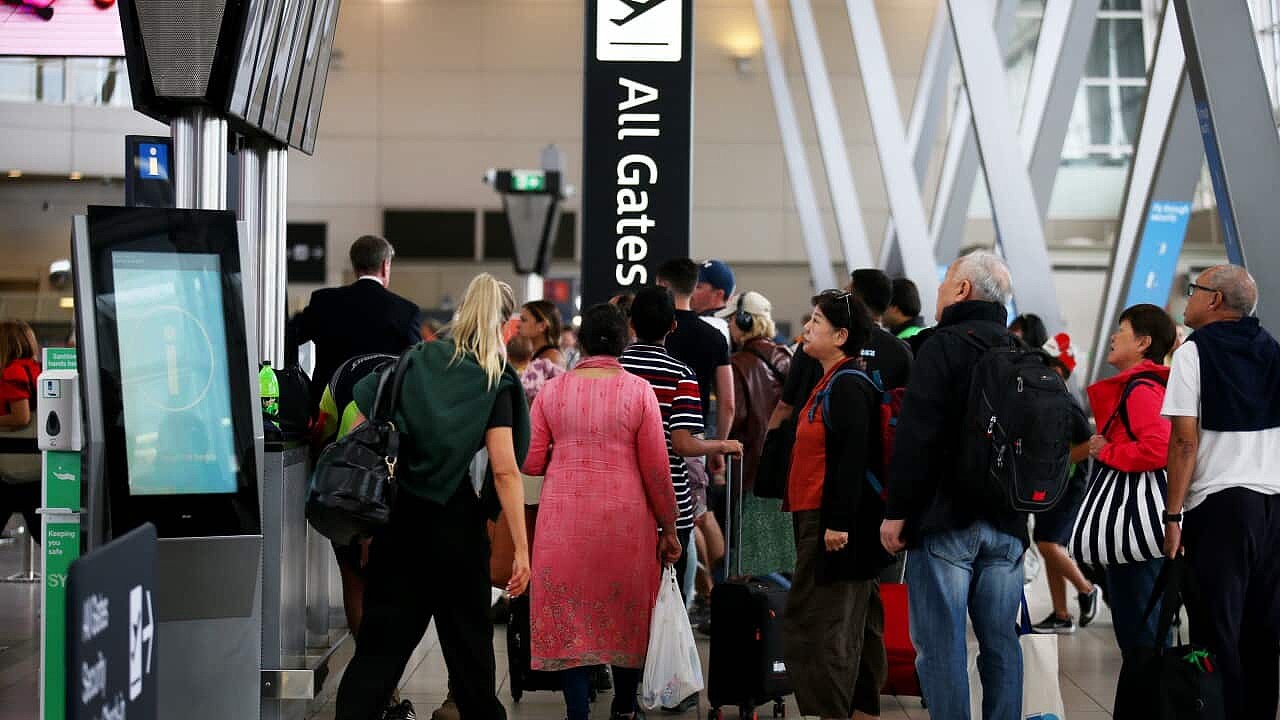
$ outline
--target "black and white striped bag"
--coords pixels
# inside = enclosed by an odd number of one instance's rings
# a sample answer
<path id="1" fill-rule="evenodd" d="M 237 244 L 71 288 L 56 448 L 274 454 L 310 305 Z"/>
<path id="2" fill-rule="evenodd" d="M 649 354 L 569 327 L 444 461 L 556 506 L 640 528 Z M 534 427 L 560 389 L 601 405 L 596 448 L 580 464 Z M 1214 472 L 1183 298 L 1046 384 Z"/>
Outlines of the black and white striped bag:
<path id="1" fill-rule="evenodd" d="M 1081 563 L 1098 566 L 1107 566 L 1145 561 L 1163 557 L 1164 529 L 1162 521 L 1167 485 L 1165 470 L 1142 472 L 1124 472 L 1095 461 L 1092 481 L 1076 520 L 1071 537 L 1070 553 Z"/>
<path id="2" fill-rule="evenodd" d="M 1165 469 L 1141 472 L 1120 471 L 1096 460 L 1093 464 L 1091 482 L 1073 528 L 1068 550 L 1080 563 L 1097 566 L 1106 566 L 1147 561 L 1163 557 L 1164 527 L 1162 518 L 1165 507 L 1167 479 Z M 1121 420 L 1130 438 L 1136 441 L 1127 413 L 1127 400 L 1133 389 L 1144 381 L 1164 386 L 1164 378 L 1153 373 L 1139 373 L 1129 383 L 1123 392 L 1116 410 L 1101 431 L 1105 437 L 1116 419 Z"/>

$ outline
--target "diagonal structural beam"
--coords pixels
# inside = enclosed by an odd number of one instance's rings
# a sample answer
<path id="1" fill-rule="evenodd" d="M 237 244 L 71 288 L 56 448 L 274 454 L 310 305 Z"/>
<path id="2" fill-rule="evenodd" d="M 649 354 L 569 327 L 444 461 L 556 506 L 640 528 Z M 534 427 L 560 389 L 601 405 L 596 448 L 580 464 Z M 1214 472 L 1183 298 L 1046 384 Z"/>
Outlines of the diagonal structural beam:
<path id="1" fill-rule="evenodd" d="M 954 43 L 945 2 L 937 6 L 929 40 L 918 80 L 910 118 L 907 126 L 906 141 L 912 156 L 912 163 L 918 187 L 923 187 L 932 155 L 934 139 L 942 122 L 949 76 L 954 58 Z M 894 219 L 891 215 L 886 226 L 880 254 L 880 266 L 892 275 L 899 275 L 903 270 L 902 256 L 897 243 L 897 227 Z"/>
<path id="2" fill-rule="evenodd" d="M 1106 359 L 1110 336 L 1133 288 L 1135 263 L 1152 219 L 1152 205 L 1178 203 L 1189 207 L 1199 178 L 1203 154 L 1189 81 L 1184 72 L 1185 56 L 1171 4 L 1165 11 L 1148 80 L 1148 88 L 1126 186 L 1119 230 L 1114 244 L 1105 291 L 1090 359 L 1089 380 L 1094 381 L 1108 374 Z"/>
<path id="3" fill-rule="evenodd" d="M 898 230 L 904 269 L 919 287 L 924 317 L 933 317 L 938 284 L 937 264 L 930 241 L 929 232 L 918 181 L 907 144 L 894 84 L 876 10 L 873 0 L 847 0 L 847 8 L 873 132 L 877 146 L 890 209 Z"/>
<path id="4" fill-rule="evenodd" d="M 1217 0 L 1213 2 L 1173 0 L 1186 58 L 1186 64 L 1229 260 L 1252 269 L 1258 284 L 1260 312 L 1280 314 L 1280 245 L 1274 233 L 1280 225 L 1280 202 L 1275 201 L 1280 183 L 1280 144 L 1247 0 Z"/>
<path id="5" fill-rule="evenodd" d="M 975 181 L 979 167 L 979 158 L 973 134 L 972 120 L 967 93 L 962 86 L 954 108 L 931 218 L 931 233 L 936 257 L 942 263 L 948 263 L 958 255 L 963 238 Z M 1003 54 L 1012 36 L 1017 5 L 1017 0 L 995 0 L 995 30 Z M 973 7 L 965 7 L 969 12 L 973 12 Z"/>
<path id="6" fill-rule="evenodd" d="M 752 0 L 761 37 L 762 51 L 781 137 L 783 148 L 807 254 L 814 293 L 838 286 L 832 269 L 833 265 L 816 198 L 816 194 L 786 72 L 774 27 L 768 0 Z"/>
<path id="7" fill-rule="evenodd" d="M 1039 313 L 1051 334 L 1062 331 L 1065 325 L 1052 281 L 1052 270 L 1045 242 L 1044 229 L 1024 157 L 1019 146 L 1008 141 L 1017 135 L 1009 113 L 1010 101 L 1004 75 L 1003 55 L 995 32 L 982 14 L 965 12 L 966 0 L 948 0 L 962 76 L 967 90 L 978 149 L 987 180 L 998 239 L 1016 283 L 1016 296 L 1020 311 Z"/>
<path id="8" fill-rule="evenodd" d="M 1053 188 L 1061 162 L 1061 155 L 1080 82 L 1083 77 L 1101 0 L 1050 0 L 1046 5 L 1019 130 L 1022 148 L 1028 163 L 1028 169 L 1040 217 L 1046 220 Z"/>
<path id="9" fill-rule="evenodd" d="M 847 270 L 871 266 L 871 256 L 846 145 L 811 5 L 809 0 L 790 0 L 793 23 L 825 168 L 838 231 Z"/>

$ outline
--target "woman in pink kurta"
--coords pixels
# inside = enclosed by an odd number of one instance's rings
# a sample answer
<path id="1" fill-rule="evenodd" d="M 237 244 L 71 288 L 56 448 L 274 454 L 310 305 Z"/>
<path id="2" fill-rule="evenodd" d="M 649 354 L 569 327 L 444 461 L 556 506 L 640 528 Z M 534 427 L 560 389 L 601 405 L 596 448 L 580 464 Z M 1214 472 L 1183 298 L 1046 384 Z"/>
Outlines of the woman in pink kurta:
<path id="1" fill-rule="evenodd" d="M 676 501 L 670 475 L 660 409 L 649 383 L 622 370 L 618 360 L 628 338 L 626 320 L 614 306 L 591 307 L 584 315 L 580 343 L 588 354 L 573 371 L 549 382 L 538 395 L 531 410 L 532 438 L 525 473 L 545 476 L 533 546 L 531 585 L 531 668 L 563 672 L 569 720 L 586 717 L 590 665 L 614 665 L 614 717 L 630 717 L 648 643 L 650 617 L 661 577 L 660 561 L 675 562 L 681 551 L 675 536 Z"/>

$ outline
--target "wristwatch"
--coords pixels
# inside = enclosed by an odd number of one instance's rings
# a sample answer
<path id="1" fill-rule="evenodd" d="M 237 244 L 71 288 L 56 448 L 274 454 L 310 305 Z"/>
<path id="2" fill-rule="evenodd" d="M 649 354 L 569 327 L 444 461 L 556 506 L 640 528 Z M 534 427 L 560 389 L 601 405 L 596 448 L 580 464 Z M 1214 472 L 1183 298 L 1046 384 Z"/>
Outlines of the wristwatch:
<path id="1" fill-rule="evenodd" d="M 1181 523 L 1183 520 L 1183 512 L 1171 513 L 1166 510 L 1162 514 L 1164 524 L 1165 523 Z"/>

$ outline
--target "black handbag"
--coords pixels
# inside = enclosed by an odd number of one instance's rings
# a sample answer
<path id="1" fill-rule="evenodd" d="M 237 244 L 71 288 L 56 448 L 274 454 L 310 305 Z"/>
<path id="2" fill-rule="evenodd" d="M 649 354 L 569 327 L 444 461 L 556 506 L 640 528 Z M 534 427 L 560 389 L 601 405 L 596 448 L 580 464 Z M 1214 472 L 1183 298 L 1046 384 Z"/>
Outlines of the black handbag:
<path id="1" fill-rule="evenodd" d="M 772 499 L 784 499 L 786 495 L 796 431 L 796 424 L 794 418 L 786 420 L 780 427 L 768 431 L 763 444 L 761 456 L 752 488 L 752 492 L 757 498 Z"/>
<path id="2" fill-rule="evenodd" d="M 1124 659 L 1118 684 L 1114 710 L 1115 720 L 1219 720 L 1225 718 L 1223 681 L 1213 654 L 1206 648 L 1192 644 L 1182 644 L 1180 636 L 1178 644 L 1171 648 L 1137 648 Z M 1193 622 L 1198 615 L 1201 606 L 1198 588 L 1184 557 L 1166 559 L 1156 583 L 1144 617 L 1150 617 L 1158 600 L 1162 603 L 1156 637 L 1167 638 L 1174 620 L 1185 600 Z"/>
<path id="3" fill-rule="evenodd" d="M 388 524 L 397 491 L 396 467 L 403 437 L 391 419 L 398 404 L 409 355 L 406 351 L 391 369 L 380 374 L 371 415 L 344 437 L 332 443 L 321 452 L 312 475 L 306 507 L 306 518 L 316 530 L 339 546 L 345 546 L 372 535 Z"/>

